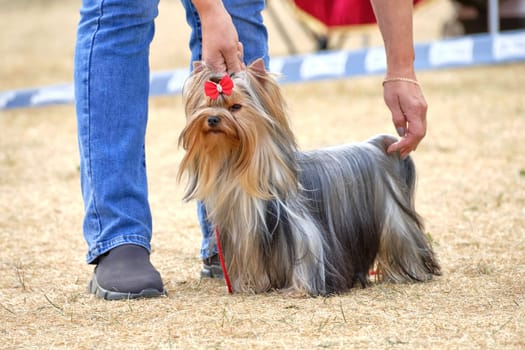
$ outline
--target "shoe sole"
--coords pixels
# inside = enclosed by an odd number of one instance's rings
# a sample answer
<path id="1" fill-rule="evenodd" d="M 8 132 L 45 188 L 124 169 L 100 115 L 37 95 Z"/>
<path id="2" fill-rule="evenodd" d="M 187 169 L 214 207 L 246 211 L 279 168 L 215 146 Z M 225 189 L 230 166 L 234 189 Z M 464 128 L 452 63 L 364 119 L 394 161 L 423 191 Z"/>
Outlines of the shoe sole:
<path id="1" fill-rule="evenodd" d="M 218 266 L 216 266 L 204 265 L 200 273 L 202 279 L 203 278 L 211 278 L 222 279 L 224 278 L 222 268 Z"/>
<path id="2" fill-rule="evenodd" d="M 121 300 L 132 299 L 151 298 L 158 297 L 167 296 L 167 292 L 165 290 L 161 291 L 152 288 L 148 288 L 143 290 L 139 293 L 123 292 L 109 291 L 101 287 L 97 281 L 94 273 L 88 285 L 88 289 L 89 293 L 94 294 L 96 297 L 107 300 Z"/>

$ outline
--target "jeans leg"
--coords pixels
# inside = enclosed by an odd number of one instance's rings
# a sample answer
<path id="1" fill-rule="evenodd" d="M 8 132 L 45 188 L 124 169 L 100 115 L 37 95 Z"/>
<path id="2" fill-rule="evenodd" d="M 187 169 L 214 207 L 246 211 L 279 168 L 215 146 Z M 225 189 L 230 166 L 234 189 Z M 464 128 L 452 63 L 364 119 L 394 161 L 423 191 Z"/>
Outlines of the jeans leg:
<path id="1" fill-rule="evenodd" d="M 238 33 L 240 42 L 244 45 L 244 60 L 247 65 L 259 58 L 263 58 L 266 67 L 269 68 L 268 41 L 268 36 L 266 28 L 263 22 L 262 11 L 265 6 L 265 0 L 223 0 L 224 5 L 232 17 L 233 21 Z M 201 23 L 197 12 L 190 0 L 181 0 L 186 10 L 186 19 L 192 30 L 190 39 L 191 61 L 197 61 L 202 59 L 202 42 Z M 212 224 L 208 221 L 205 207 L 200 201 L 197 205 L 197 212 L 203 238 L 201 246 L 201 258 L 205 259 L 218 252 L 214 242 L 214 229 Z"/>
<path id="2" fill-rule="evenodd" d="M 213 225 L 208 221 L 205 205 L 199 201 L 197 203 L 197 215 L 199 222 L 203 239 L 201 245 L 200 255 L 203 260 L 214 255 L 218 253 L 218 250 L 215 241 L 214 231 L 215 229 Z"/>
<path id="3" fill-rule="evenodd" d="M 132 243 L 150 249 L 152 226 L 148 197 L 145 156 L 145 136 L 147 120 L 149 85 L 149 46 L 154 34 L 154 20 L 158 13 L 158 0 L 83 0 L 77 34 L 74 75 L 82 194 L 84 202 L 85 214 L 83 225 L 84 236 L 88 246 L 87 263 L 95 262 L 98 256 L 119 245 Z"/>

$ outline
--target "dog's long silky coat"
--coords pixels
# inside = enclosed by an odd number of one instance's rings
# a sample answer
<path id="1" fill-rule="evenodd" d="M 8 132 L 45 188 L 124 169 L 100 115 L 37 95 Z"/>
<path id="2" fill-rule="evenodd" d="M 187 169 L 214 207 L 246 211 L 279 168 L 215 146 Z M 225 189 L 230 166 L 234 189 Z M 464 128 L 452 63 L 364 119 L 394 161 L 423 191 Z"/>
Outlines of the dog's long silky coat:
<path id="1" fill-rule="evenodd" d="M 358 282 L 365 286 L 370 269 L 375 268 L 383 280 L 392 282 L 425 281 L 441 273 L 433 251 L 423 231 L 423 223 L 414 208 L 415 167 L 411 158 L 401 159 L 398 154 L 387 154 L 386 149 L 396 139 L 382 134 L 365 142 L 306 152 L 299 152 L 285 112 L 285 104 L 274 78 L 265 71 L 261 61 L 256 61 L 246 71 L 232 75 L 234 86 L 231 95 L 222 94 L 215 98 L 206 97 L 203 86 L 206 81 L 219 82 L 222 76 L 213 72 L 203 64 L 198 64 L 183 88 L 187 123 L 178 140 L 187 152 L 180 166 L 179 178 L 186 173 L 188 180 L 185 200 L 196 199 L 203 201 L 211 221 L 218 229 L 228 273 L 234 291 L 264 292 L 275 289 L 321 295 L 343 292 Z"/>

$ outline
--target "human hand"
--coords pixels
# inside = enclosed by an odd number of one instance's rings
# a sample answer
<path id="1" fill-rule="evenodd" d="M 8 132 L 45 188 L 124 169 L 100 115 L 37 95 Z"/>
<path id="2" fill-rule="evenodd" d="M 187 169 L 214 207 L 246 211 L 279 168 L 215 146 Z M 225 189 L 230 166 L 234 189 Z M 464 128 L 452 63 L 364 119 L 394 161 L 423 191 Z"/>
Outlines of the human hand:
<path id="1" fill-rule="evenodd" d="M 209 4 L 204 10 L 199 10 L 202 26 L 202 60 L 213 69 L 220 73 L 231 73 L 238 72 L 246 68 L 243 62 L 243 46 L 239 41 L 238 34 L 235 28 L 231 17 L 223 6 L 221 1 L 214 1 L 211 5 Z"/>
<path id="2" fill-rule="evenodd" d="M 386 104 L 390 110 L 392 115 L 392 120 L 398 134 L 402 138 L 398 141 L 390 145 L 387 151 L 390 153 L 399 151 L 402 158 L 407 157 L 411 151 L 415 151 L 419 143 L 425 135 L 427 127 L 426 115 L 428 106 L 420 87 L 416 81 L 407 80 L 386 79 L 383 84 L 384 88 L 384 99 Z"/>

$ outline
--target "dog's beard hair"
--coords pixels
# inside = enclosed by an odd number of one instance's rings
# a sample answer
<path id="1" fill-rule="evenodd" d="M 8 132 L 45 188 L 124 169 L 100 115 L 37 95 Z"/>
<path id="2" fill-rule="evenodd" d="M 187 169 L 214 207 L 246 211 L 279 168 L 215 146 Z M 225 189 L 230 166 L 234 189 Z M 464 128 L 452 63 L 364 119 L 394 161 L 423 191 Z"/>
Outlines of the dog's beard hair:
<path id="1" fill-rule="evenodd" d="M 386 155 L 386 149 L 395 139 L 383 135 L 364 143 L 309 152 L 299 152 L 284 112 L 284 102 L 276 84 L 264 73 L 251 69 L 233 77 L 236 86 L 231 96 L 220 96 L 214 102 L 202 95 L 202 84 L 209 79 L 218 79 L 205 69 L 189 80 L 184 90 L 188 122 L 179 139 L 187 152 L 181 164 L 179 178 L 185 171 L 189 179 L 185 199 L 201 199 L 208 211 L 209 218 L 218 228 L 228 271 L 234 290 L 262 292 L 272 289 L 290 289 L 316 295 L 338 292 L 351 288 L 356 281 L 365 284 L 369 269 L 376 263 L 384 279 L 395 282 L 427 280 L 439 272 L 439 266 L 422 231 L 423 227 L 413 205 L 415 171 L 411 159 L 400 160 L 398 156 Z M 205 121 L 209 115 L 219 116 L 221 120 L 220 133 L 210 133 Z M 234 103 L 242 104 L 242 110 L 233 113 L 229 108 Z"/>

